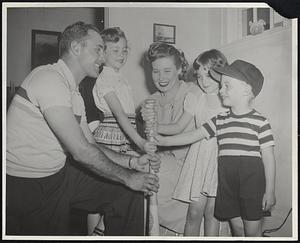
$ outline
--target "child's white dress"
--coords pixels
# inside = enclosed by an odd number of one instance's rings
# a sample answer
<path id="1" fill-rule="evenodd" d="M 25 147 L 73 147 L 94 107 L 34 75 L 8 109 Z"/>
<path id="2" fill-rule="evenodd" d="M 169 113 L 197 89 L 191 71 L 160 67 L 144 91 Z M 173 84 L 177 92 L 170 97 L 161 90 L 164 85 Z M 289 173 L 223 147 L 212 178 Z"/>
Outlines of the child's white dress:
<path id="1" fill-rule="evenodd" d="M 205 196 L 215 197 L 217 189 L 217 161 L 218 151 L 216 137 L 208 140 L 204 139 L 191 145 L 186 158 L 177 184 L 173 196 L 175 199 L 187 202 L 198 201 L 201 194 Z M 197 104 L 195 106 L 195 118 L 197 127 L 199 127 L 206 121 L 226 109 L 222 107 L 218 106 L 215 108 L 209 106 L 209 99 L 218 99 L 217 95 L 210 95 L 204 94 L 199 97 Z"/>
<path id="2" fill-rule="evenodd" d="M 129 138 L 123 131 L 118 123 L 104 98 L 104 96 L 110 92 L 114 92 L 118 98 L 121 104 L 123 109 L 134 128 L 136 128 L 136 124 L 135 117 L 136 117 L 135 108 L 133 97 L 132 90 L 128 82 L 120 72 L 116 72 L 113 68 L 104 66 L 102 71 L 98 77 L 96 81 L 95 85 L 93 89 L 93 95 L 95 103 L 98 109 L 102 111 L 104 115 L 104 119 L 94 131 L 94 137 L 97 143 L 103 144 L 112 149 L 116 151 L 125 153 L 133 150 L 133 142 Z"/>

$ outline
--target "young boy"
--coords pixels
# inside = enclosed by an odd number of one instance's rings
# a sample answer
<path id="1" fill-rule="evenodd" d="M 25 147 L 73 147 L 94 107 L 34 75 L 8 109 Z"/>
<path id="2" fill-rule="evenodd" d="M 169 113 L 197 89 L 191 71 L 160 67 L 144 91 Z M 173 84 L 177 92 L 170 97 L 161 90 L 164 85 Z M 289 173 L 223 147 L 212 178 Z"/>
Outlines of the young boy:
<path id="1" fill-rule="evenodd" d="M 213 78 L 221 83 L 220 95 L 222 99 L 223 105 L 229 107 L 229 111 L 218 115 L 210 120 L 201 127 L 195 131 L 167 137 L 157 136 L 157 144 L 161 146 L 171 146 L 189 144 L 204 138 L 217 137 L 219 150 L 218 169 L 218 186 L 215 209 L 215 216 L 222 220 L 229 220 L 233 229 L 233 235 L 238 236 L 262 236 L 262 216 L 275 205 L 275 174 L 276 170 L 274 152 L 274 141 L 270 125 L 267 119 L 251 107 L 252 100 L 258 95 L 262 88 L 264 78 L 260 71 L 252 64 L 241 60 L 237 60 L 230 65 L 224 67 L 214 68 L 210 73 Z M 241 219 L 244 225 L 244 229 L 240 229 L 239 224 Z"/>

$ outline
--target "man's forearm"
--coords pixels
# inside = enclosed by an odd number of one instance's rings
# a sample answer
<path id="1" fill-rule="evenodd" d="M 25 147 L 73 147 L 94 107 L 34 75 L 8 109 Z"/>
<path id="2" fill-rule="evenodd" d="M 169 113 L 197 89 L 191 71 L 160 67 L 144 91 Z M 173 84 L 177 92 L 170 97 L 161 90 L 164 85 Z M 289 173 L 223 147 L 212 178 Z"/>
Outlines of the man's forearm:
<path id="1" fill-rule="evenodd" d="M 129 159 L 130 157 L 126 155 L 122 155 L 110 150 L 106 148 L 98 149 L 97 145 L 91 144 L 77 160 L 85 167 L 86 167 L 96 174 L 103 177 L 128 185 L 128 181 L 132 172 L 130 170 L 123 167 L 118 164 L 128 165 Z M 120 162 L 118 163 L 114 163 L 111 158 Z"/>
<path id="2" fill-rule="evenodd" d="M 111 161 L 125 168 L 129 168 L 129 160 L 132 156 L 124 154 L 121 154 L 106 147 L 106 146 L 98 144 L 96 144 L 97 148 L 101 150 Z"/>
<path id="3" fill-rule="evenodd" d="M 82 123 L 83 129 L 78 124 L 74 116 L 72 109 L 68 107 L 58 106 L 55 106 L 48 108 L 44 111 L 44 115 L 50 127 L 54 132 L 67 151 L 72 154 L 73 158 L 92 171 L 96 174 L 112 180 L 120 182 L 126 185 L 132 181 L 131 179 L 135 175 L 134 172 L 124 168 L 112 162 L 97 146 L 93 144 L 94 140 L 89 130 L 86 122 Z"/>

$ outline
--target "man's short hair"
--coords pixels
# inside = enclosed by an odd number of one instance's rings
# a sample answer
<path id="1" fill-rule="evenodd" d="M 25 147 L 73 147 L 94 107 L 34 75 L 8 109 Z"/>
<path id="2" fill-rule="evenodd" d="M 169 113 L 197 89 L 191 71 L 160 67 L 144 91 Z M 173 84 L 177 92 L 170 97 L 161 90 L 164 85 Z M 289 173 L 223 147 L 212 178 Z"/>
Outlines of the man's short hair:
<path id="1" fill-rule="evenodd" d="M 71 45 L 71 42 L 75 40 L 79 42 L 85 40 L 85 38 L 88 34 L 88 30 L 93 30 L 100 34 L 99 29 L 95 26 L 91 24 L 87 24 L 81 21 L 79 21 L 69 26 L 63 31 L 59 45 L 59 56 L 61 57 L 66 54 L 69 50 Z"/>

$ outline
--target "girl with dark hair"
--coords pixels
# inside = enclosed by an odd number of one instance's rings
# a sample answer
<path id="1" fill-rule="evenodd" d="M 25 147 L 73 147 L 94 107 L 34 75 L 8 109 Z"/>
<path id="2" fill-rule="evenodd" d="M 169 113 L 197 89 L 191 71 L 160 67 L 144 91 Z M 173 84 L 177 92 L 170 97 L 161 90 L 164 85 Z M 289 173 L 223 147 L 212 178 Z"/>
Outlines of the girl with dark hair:
<path id="1" fill-rule="evenodd" d="M 218 152 L 216 137 L 198 142 L 192 144 L 187 155 L 178 183 L 174 193 L 175 198 L 189 203 L 189 205 L 185 227 L 184 235 L 189 236 L 200 236 L 200 228 L 202 220 L 204 221 L 204 236 L 218 236 L 220 229 L 220 222 L 214 216 L 214 209 L 217 187 L 217 158 Z M 194 110 L 196 125 L 198 127 L 208 119 L 221 112 L 226 110 L 222 105 L 218 95 L 219 91 L 219 83 L 212 79 L 210 75 L 210 70 L 215 67 L 222 67 L 228 64 L 226 57 L 220 51 L 215 49 L 211 49 L 200 54 L 195 60 L 193 64 L 193 68 L 199 85 L 203 93 L 194 104 Z"/>

